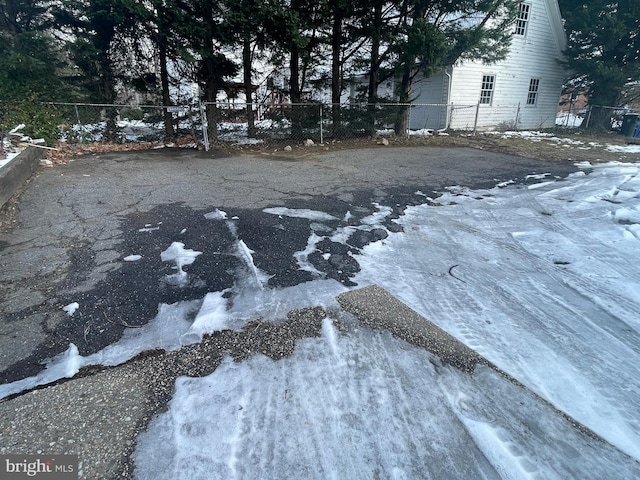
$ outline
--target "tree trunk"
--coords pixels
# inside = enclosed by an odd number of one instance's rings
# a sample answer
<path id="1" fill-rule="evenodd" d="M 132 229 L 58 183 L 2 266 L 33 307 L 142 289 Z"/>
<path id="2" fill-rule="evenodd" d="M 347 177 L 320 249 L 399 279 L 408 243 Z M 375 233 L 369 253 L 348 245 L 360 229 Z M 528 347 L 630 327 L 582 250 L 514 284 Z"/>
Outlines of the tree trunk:
<path id="1" fill-rule="evenodd" d="M 252 72 L 251 43 L 250 35 L 247 34 L 243 41 L 243 76 L 246 101 L 246 113 L 248 125 L 248 138 L 255 138 L 256 133 L 253 104 Z"/>
<path id="2" fill-rule="evenodd" d="M 331 98 L 332 104 L 332 130 L 334 139 L 342 135 L 341 120 L 341 107 L 340 102 L 342 89 L 341 66 L 342 27 L 343 16 L 339 5 L 337 5 L 333 20 L 332 29 L 332 71 L 331 88 L 332 94 Z"/>
<path id="3" fill-rule="evenodd" d="M 94 40 L 94 44 L 98 52 L 97 58 L 95 61 L 99 94 L 103 103 L 109 105 L 113 105 L 115 101 L 115 93 L 111 59 L 109 53 L 113 39 L 115 35 L 115 27 L 113 23 L 104 23 L 96 32 L 96 37 Z M 116 141 L 117 131 L 116 118 L 118 113 L 114 106 L 107 106 L 104 111 L 106 123 L 104 135 L 104 140 L 111 142 Z"/>
<path id="4" fill-rule="evenodd" d="M 375 125 L 375 106 L 378 96 L 379 75 L 380 67 L 380 49 L 382 21 L 382 2 L 378 1 L 374 6 L 374 16 L 372 24 L 372 41 L 370 57 L 370 66 L 368 82 L 367 99 L 368 104 L 367 109 L 367 117 L 366 134 L 370 136 L 374 136 L 376 132 Z"/>
<path id="5" fill-rule="evenodd" d="M 414 63 L 415 59 L 412 58 L 407 61 L 404 66 L 401 82 L 398 93 L 398 101 L 399 105 L 394 126 L 395 134 L 399 136 L 405 136 L 408 129 L 408 107 L 407 105 L 410 99 L 411 83 Z"/>
<path id="6" fill-rule="evenodd" d="M 100 82 L 102 87 L 100 87 L 104 103 L 108 105 L 105 109 L 105 118 L 106 124 L 104 136 L 104 140 L 111 142 L 115 142 L 117 138 L 117 125 L 116 120 L 118 113 L 116 107 L 111 105 L 113 105 L 115 101 L 115 96 L 113 80 L 111 69 L 111 65 L 108 58 L 108 56 L 105 52 L 101 57 L 100 67 L 101 71 Z"/>
<path id="7" fill-rule="evenodd" d="M 219 88 L 218 83 L 208 78 L 205 82 L 205 93 L 204 97 L 206 104 L 207 132 L 209 143 L 217 143 L 218 138 L 217 133 L 217 126 L 219 115 L 216 99 Z"/>
<path id="8" fill-rule="evenodd" d="M 292 138 L 301 138 L 302 134 L 302 119 L 301 104 L 300 74 L 299 55 L 300 57 L 299 47 L 294 40 L 291 45 L 290 60 L 290 79 L 289 83 L 290 88 L 291 112 L 291 130 Z"/>
<path id="9" fill-rule="evenodd" d="M 167 64 L 167 40 L 166 36 L 161 34 L 158 41 L 159 51 L 160 71 L 162 95 L 162 102 L 165 107 L 171 105 L 171 101 L 169 87 L 169 82 Z M 175 134 L 173 122 L 173 117 L 171 112 L 164 108 L 163 111 L 165 135 L 165 141 L 173 141 L 175 138 Z"/>

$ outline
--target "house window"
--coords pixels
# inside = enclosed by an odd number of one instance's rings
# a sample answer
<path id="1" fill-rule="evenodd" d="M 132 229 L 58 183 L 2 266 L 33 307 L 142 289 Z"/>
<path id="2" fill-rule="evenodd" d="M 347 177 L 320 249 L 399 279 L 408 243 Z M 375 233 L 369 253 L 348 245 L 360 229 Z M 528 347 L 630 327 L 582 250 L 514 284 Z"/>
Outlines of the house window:
<path id="1" fill-rule="evenodd" d="M 483 75 L 482 79 L 482 83 L 479 104 L 492 104 L 493 95 L 495 84 L 495 75 Z"/>
<path id="2" fill-rule="evenodd" d="M 526 33 L 529 20 L 530 10 L 531 6 L 526 3 L 521 3 L 519 6 L 518 16 L 516 20 L 515 29 L 515 34 L 518 35 L 524 36 Z"/>
<path id="3" fill-rule="evenodd" d="M 540 79 L 530 79 L 530 81 L 526 105 L 536 105 L 537 101 Z"/>

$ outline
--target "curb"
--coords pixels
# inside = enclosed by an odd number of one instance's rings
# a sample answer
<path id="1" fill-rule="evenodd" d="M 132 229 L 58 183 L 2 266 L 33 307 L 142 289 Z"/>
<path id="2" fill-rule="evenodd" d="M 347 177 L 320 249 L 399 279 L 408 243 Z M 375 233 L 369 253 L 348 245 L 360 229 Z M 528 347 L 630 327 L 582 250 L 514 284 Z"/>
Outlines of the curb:
<path id="1" fill-rule="evenodd" d="M 489 361 L 437 326 L 432 322 L 423 317 L 378 285 L 373 285 L 355 290 L 338 295 L 337 300 L 342 309 L 356 316 L 365 324 L 373 328 L 389 330 L 395 336 L 415 345 L 426 349 L 437 356 L 443 361 L 465 372 L 472 373 L 478 364 L 486 365 L 496 369 Z"/>
<path id="2" fill-rule="evenodd" d="M 38 167 L 40 159 L 44 156 L 44 150 L 36 147 L 29 147 L 3 166 L 0 170 L 0 209 L 10 199 L 19 187 L 20 187 L 31 177 Z"/>

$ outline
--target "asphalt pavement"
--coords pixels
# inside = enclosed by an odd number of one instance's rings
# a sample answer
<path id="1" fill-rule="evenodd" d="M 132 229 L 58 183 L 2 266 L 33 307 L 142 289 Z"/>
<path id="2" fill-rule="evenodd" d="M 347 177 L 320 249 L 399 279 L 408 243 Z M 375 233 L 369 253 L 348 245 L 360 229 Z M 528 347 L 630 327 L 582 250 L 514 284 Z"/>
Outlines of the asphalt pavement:
<path id="1" fill-rule="evenodd" d="M 570 163 L 545 162 L 466 148 L 395 147 L 374 146 L 355 150 L 324 151 L 321 146 L 244 154 L 168 149 L 83 156 L 56 167 L 40 169 L 20 194 L 18 226 L 0 235 L 0 379 L 3 384 L 37 374 L 42 368 L 42 362 L 76 344 L 81 355 L 91 354 L 118 340 L 125 328 L 147 324 L 157 314 L 158 304 L 202 299 L 206 293 L 233 287 L 239 258 L 222 254 L 240 237 L 253 252 L 254 265 L 268 274 L 270 287 L 292 286 L 312 279 L 311 272 L 300 270 L 293 255 L 306 247 L 312 220 L 267 214 L 264 208 L 283 207 L 324 212 L 335 217 L 335 226 L 357 221 L 377 211 L 376 204 L 391 207 L 394 212 L 384 220 L 388 232 L 399 227 L 392 222 L 407 206 L 420 204 L 452 184 L 475 188 L 492 187 L 503 181 L 526 182 L 529 175 L 548 173 L 562 177 L 576 170 Z M 86 369 L 76 378 L 10 398 L 1 403 L 0 453 L 80 453 L 83 478 L 128 478 L 132 470 L 130 455 L 138 432 L 166 405 L 176 375 L 202 375 L 214 370 L 226 352 L 239 357 L 258 350 L 277 358 L 291 351 L 297 338 L 319 334 L 322 310 L 293 311 L 282 327 L 261 327 L 241 333 L 231 332 L 170 354 L 153 351 L 119 367 Z M 325 241 L 309 259 L 318 271 L 348 286 L 355 286 L 351 278 L 358 271 L 357 256 L 359 248 L 388 234 L 384 229 L 354 236 L 344 243 Z M 202 255 L 189 267 L 190 283 L 180 288 L 160 280 L 172 271 L 159 254 L 177 239 Z M 206 213 L 221 211 L 235 220 L 235 233 L 219 222 L 202 221 Z M 74 301 L 84 307 L 71 317 L 61 309 Z M 125 262 L 122 258 L 146 252 L 137 262 Z"/>

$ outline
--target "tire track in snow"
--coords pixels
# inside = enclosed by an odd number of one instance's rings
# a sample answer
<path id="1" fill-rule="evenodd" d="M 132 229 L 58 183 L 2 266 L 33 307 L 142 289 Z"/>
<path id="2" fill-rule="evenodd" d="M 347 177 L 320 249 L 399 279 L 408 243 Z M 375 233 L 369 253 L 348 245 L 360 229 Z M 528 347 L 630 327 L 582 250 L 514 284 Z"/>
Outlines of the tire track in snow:
<path id="1" fill-rule="evenodd" d="M 556 370 L 552 376 L 545 376 L 543 367 L 537 379 L 531 377 L 531 359 L 518 360 L 518 356 L 511 356 L 509 364 L 499 366 L 511 373 L 511 362 L 518 364 L 523 375 L 514 375 L 557 406 L 615 444 L 621 444 L 610 435 L 629 439 L 626 444 L 637 445 L 640 438 L 635 420 L 628 421 L 640 417 L 640 411 L 635 400 L 640 394 L 637 378 L 624 369 L 615 367 L 629 362 L 638 363 L 640 359 L 637 353 L 638 345 L 624 336 L 622 332 L 612 332 L 591 320 L 579 310 L 573 314 L 567 306 L 585 300 L 582 294 L 568 289 L 553 269 L 546 269 L 544 261 L 524 249 L 522 255 L 534 272 L 543 275 L 539 281 L 533 281 L 533 275 L 520 272 L 520 285 L 515 278 L 493 284 L 492 288 L 486 288 L 485 272 L 469 282 L 480 287 L 481 298 L 505 299 L 503 304 L 519 310 L 513 314 L 526 335 L 506 335 L 509 339 L 538 337 L 541 341 L 535 347 L 529 346 L 530 351 L 548 352 L 556 355 L 554 362 L 571 371 L 566 374 L 562 369 Z M 570 394 L 558 397 L 555 391 L 566 389 L 564 383 L 575 381 L 577 377 L 582 379 L 576 390 L 577 396 Z M 616 323 L 617 319 L 601 309 L 595 315 L 591 307 L 591 318 L 597 317 L 603 322 Z M 510 246 L 507 240 L 499 246 L 515 251 L 519 250 L 518 245 Z M 593 345 L 594 336 L 609 340 L 609 345 L 602 342 L 598 345 Z M 618 416 L 617 428 L 611 430 L 610 419 Z M 584 362 L 584 358 L 601 358 L 602 362 Z M 553 284 L 558 290 L 557 294 L 549 294 Z M 538 300 L 531 293 L 536 291 L 543 294 Z M 629 451 L 638 459 L 640 450 Z M 491 236 L 483 235 L 484 239 L 491 241 Z M 559 314 L 557 308 L 563 309 L 566 313 Z M 562 362 L 559 358 L 564 358 L 570 363 Z M 498 273 L 490 278 L 500 278 Z M 596 425 L 593 418 L 600 418 Z M 629 341 L 634 348 L 628 349 Z M 542 358 L 550 356 L 537 354 Z M 585 323 L 591 327 L 584 329 Z M 586 304 L 592 305 L 587 298 Z"/>
<path id="2" fill-rule="evenodd" d="M 448 215 L 445 207 L 441 210 L 405 219 L 406 244 L 415 248 L 418 237 L 440 262 L 451 258 L 451 264 L 461 264 L 458 273 L 467 283 L 445 282 L 426 273 L 415 275 L 416 270 L 432 271 L 437 265 L 412 264 L 411 278 L 393 286 L 393 275 L 388 273 L 380 283 L 428 318 L 433 318 L 438 324 L 556 405 L 615 444 L 638 445 L 640 441 L 634 418 L 640 417 L 640 412 L 634 399 L 640 392 L 637 381 L 623 366 L 632 358 L 640 362 L 637 353 L 638 344 L 623 334 L 624 323 L 567 285 L 563 271 L 544 258 L 527 250 L 512 237 L 508 228 L 488 231 L 469 224 L 454 213 Z M 404 273 L 398 265 L 377 265 L 376 274 L 392 267 L 400 277 Z M 404 250 L 402 244 L 389 239 L 390 249 Z M 601 358 L 602 362 L 584 362 L 585 358 Z M 479 312 L 477 298 L 488 311 Z M 617 432 L 611 429 L 610 421 L 615 419 Z M 550 372 L 546 366 L 555 364 L 558 368 Z M 594 345 L 593 338 L 600 338 L 604 341 Z M 488 216 L 501 214 L 489 211 Z M 637 459 L 640 452 L 632 452 Z"/>

